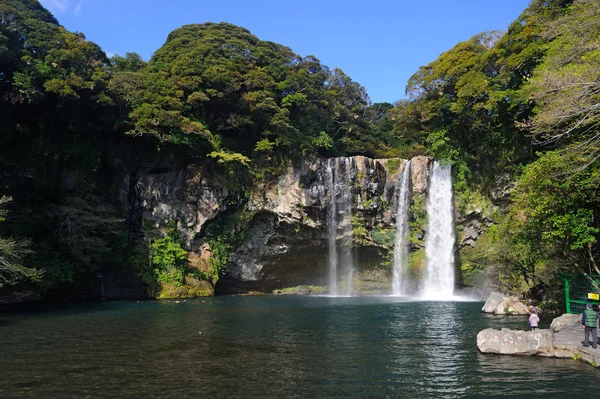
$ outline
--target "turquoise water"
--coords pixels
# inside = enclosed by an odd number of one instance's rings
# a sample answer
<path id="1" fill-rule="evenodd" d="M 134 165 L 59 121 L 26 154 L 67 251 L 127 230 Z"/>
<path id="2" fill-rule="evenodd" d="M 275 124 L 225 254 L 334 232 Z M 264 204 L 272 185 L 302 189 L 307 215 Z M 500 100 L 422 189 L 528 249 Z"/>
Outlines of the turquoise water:
<path id="1" fill-rule="evenodd" d="M 543 398 L 588 398 L 600 375 L 597 369 L 573 360 L 483 355 L 476 348 L 476 333 L 486 327 L 526 328 L 526 317 L 491 316 L 480 314 L 482 302 L 407 302 L 397 298 L 381 297 L 344 298 L 263 296 L 259 297 L 221 297 L 186 301 L 104 302 L 69 305 L 51 305 L 4 308 L 0 314 L 0 397 L 73 398 L 77 397 L 272 398 L 370 397 L 379 398 L 480 398 L 484 397 Z"/>

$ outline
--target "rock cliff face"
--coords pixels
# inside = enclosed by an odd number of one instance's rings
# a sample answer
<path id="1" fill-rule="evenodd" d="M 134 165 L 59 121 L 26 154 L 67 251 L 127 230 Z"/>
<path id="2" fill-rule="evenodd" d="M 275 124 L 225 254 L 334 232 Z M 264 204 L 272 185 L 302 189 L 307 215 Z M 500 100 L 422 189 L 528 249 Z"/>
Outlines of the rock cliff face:
<path id="1" fill-rule="evenodd" d="M 371 159 L 360 156 L 346 158 L 316 159 L 289 166 L 277 179 L 255 182 L 251 192 L 245 198 L 232 191 L 226 177 L 208 169 L 207 165 L 189 165 L 184 167 L 168 164 L 143 166 L 135 176 L 128 176 L 124 179 L 121 194 L 121 201 L 129 210 L 129 219 L 137 221 L 139 235 L 148 229 L 161 230 L 171 221 L 175 221 L 185 247 L 190 253 L 190 265 L 206 271 L 213 250 L 206 239 L 206 229 L 233 212 L 243 212 L 250 221 L 229 254 L 229 265 L 215 286 L 220 293 L 234 293 L 250 291 L 265 291 L 302 284 L 327 285 L 328 251 L 327 213 L 332 201 L 339 197 L 340 186 L 332 190 L 329 172 L 347 168 L 349 178 L 348 189 L 351 194 L 352 249 L 359 271 L 357 278 L 367 281 L 375 274 L 387 289 L 388 270 L 382 270 L 381 264 L 390 258 L 395 232 L 395 215 L 398 179 L 408 160 L 400 159 Z M 413 194 L 426 194 L 432 161 L 429 157 L 415 157 L 411 163 L 411 185 Z"/>

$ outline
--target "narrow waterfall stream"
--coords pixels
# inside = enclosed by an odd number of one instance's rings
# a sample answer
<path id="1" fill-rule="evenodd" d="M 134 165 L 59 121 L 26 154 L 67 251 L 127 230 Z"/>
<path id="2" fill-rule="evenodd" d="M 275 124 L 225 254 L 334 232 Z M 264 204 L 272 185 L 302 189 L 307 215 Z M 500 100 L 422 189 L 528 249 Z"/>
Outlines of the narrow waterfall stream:
<path id="1" fill-rule="evenodd" d="M 353 241 L 352 220 L 353 216 L 352 211 L 352 202 L 351 180 L 352 160 L 349 158 L 343 158 L 344 162 L 344 171 L 343 180 L 338 183 L 341 191 L 339 211 L 343 217 L 342 222 L 341 257 L 342 263 L 346 272 L 346 284 L 345 295 L 350 296 L 353 294 L 354 259 L 352 245 Z"/>
<path id="2" fill-rule="evenodd" d="M 393 295 L 407 295 L 406 279 L 408 272 L 409 257 L 408 250 L 409 216 L 410 197 L 409 195 L 410 189 L 410 160 L 405 165 L 397 186 L 397 202 L 398 200 L 396 215 L 396 233 L 394 249 L 392 292 Z"/>
<path id="3" fill-rule="evenodd" d="M 329 294 L 335 296 L 339 295 L 337 286 L 338 282 L 338 273 L 343 272 L 346 278 L 344 295 L 352 295 L 353 291 L 352 281 L 354 272 L 354 261 L 352 253 L 352 203 L 351 180 L 352 162 L 350 158 L 333 158 L 328 160 L 326 177 L 330 198 L 327 221 L 328 225 L 329 265 Z"/>
<path id="4" fill-rule="evenodd" d="M 426 299 L 447 299 L 453 295 L 454 287 L 454 252 L 455 236 L 453 218 L 451 165 L 442 165 L 435 160 L 429 186 L 429 193 L 427 202 L 428 226 L 425 242 L 426 264 L 426 269 L 423 277 L 422 294 Z"/>
<path id="5" fill-rule="evenodd" d="M 326 175 L 327 181 L 327 189 L 330 196 L 327 219 L 328 229 L 329 268 L 329 294 L 337 297 L 337 267 L 338 261 L 336 241 L 337 233 L 337 206 L 335 184 L 335 158 L 330 158 L 327 163 L 327 171 Z"/>

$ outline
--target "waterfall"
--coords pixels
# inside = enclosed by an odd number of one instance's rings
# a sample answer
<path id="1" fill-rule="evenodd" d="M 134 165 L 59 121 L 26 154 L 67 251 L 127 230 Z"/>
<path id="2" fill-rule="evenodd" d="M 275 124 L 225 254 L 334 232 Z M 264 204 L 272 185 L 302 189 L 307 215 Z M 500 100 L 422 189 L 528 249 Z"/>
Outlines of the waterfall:
<path id="1" fill-rule="evenodd" d="M 335 171 L 335 159 L 328 159 L 327 166 L 327 171 L 326 175 L 328 192 L 330 196 L 327 221 L 328 225 L 328 236 L 329 258 L 329 293 L 334 296 L 337 296 L 337 266 L 338 260 L 336 243 L 337 229 L 337 206 L 335 184 L 334 185 L 335 179 L 334 175 Z"/>
<path id="2" fill-rule="evenodd" d="M 426 269 L 423 279 L 422 293 L 424 297 L 434 299 L 445 299 L 453 295 L 454 287 L 454 252 L 455 236 L 453 218 L 453 209 L 451 171 L 450 165 L 441 165 L 435 160 L 429 186 L 429 193 L 427 202 L 428 226 L 425 242 L 426 264 Z"/>
<path id="3" fill-rule="evenodd" d="M 339 210 L 342 215 L 342 238 L 341 242 L 342 250 L 342 261 L 346 271 L 346 295 L 351 296 L 353 292 L 354 259 L 352 249 L 353 237 L 352 216 L 352 202 L 351 179 L 351 170 L 352 162 L 350 158 L 344 158 L 344 177 L 342 182 L 340 182 L 339 186 L 342 190 Z"/>
<path id="4" fill-rule="evenodd" d="M 328 189 L 330 196 L 327 221 L 328 225 L 329 263 L 329 293 L 334 296 L 338 295 L 337 285 L 338 281 L 338 272 L 342 270 L 346 273 L 346 286 L 345 295 L 352 295 L 353 291 L 352 282 L 354 270 L 354 260 L 352 254 L 352 209 L 351 174 L 352 162 L 350 158 L 333 158 L 328 160 L 326 177 Z"/>
<path id="5" fill-rule="evenodd" d="M 392 292 L 393 295 L 406 295 L 406 279 L 408 272 L 409 259 L 408 254 L 409 213 L 409 209 L 410 203 L 409 199 L 410 183 L 410 160 L 405 165 L 397 186 L 397 200 L 396 223 L 396 235 L 394 249 Z"/>

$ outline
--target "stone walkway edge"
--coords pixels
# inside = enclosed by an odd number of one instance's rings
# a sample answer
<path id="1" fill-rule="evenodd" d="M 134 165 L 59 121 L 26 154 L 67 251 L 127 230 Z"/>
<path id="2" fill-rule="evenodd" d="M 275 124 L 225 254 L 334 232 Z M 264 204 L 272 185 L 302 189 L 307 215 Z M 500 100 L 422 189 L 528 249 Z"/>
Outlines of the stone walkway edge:
<path id="1" fill-rule="evenodd" d="M 477 347 L 483 353 L 492 353 L 496 354 L 537 356 L 561 358 L 569 358 L 584 361 L 596 367 L 600 366 L 600 343 L 597 350 L 591 347 L 583 347 L 582 342 L 584 338 L 584 330 L 581 324 L 581 315 L 563 315 L 553 321 L 550 329 L 539 329 L 535 331 L 520 331 L 503 328 L 499 330 L 490 328 L 480 331 L 477 336 Z"/>

